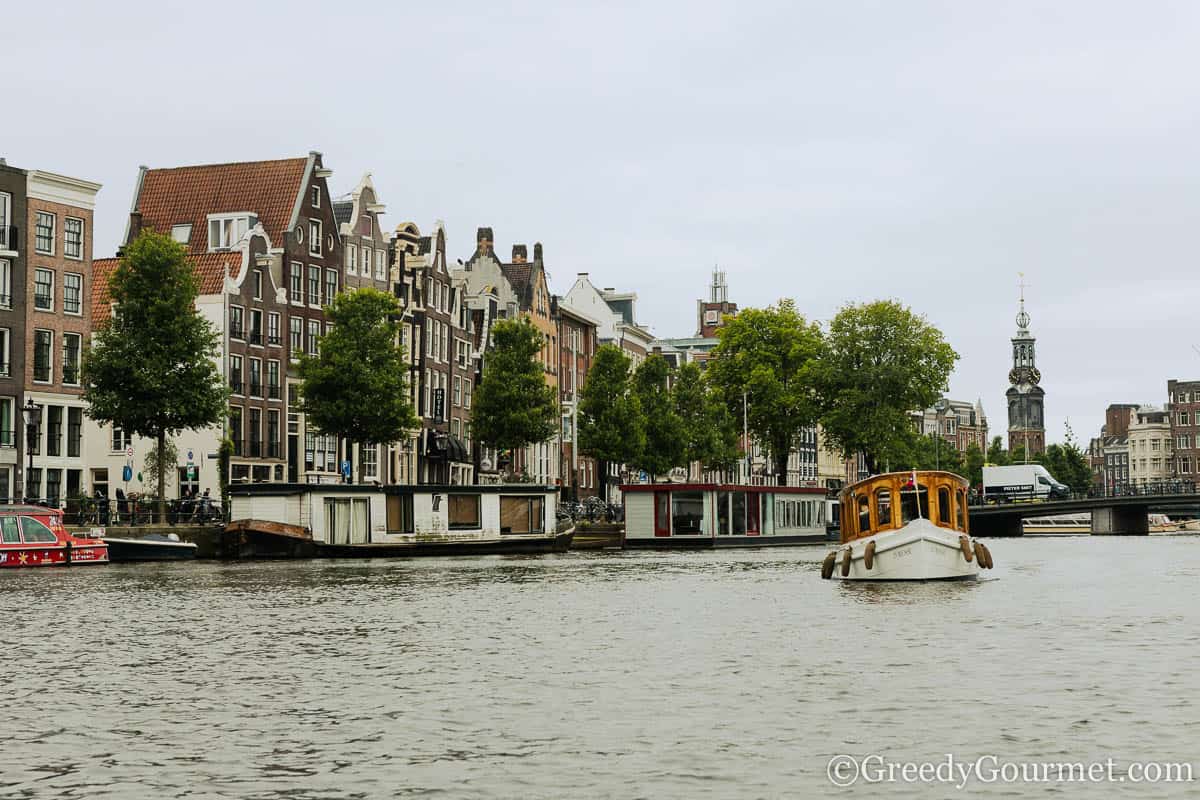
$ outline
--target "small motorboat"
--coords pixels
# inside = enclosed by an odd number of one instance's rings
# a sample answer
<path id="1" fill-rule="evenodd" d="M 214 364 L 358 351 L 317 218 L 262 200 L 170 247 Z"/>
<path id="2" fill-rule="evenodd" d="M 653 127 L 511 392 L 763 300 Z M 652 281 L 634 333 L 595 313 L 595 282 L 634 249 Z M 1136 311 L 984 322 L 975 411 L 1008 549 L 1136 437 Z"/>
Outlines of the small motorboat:
<path id="1" fill-rule="evenodd" d="M 196 558 L 197 544 L 181 541 L 177 534 L 150 533 L 138 538 L 128 538 L 104 537 L 104 541 L 108 546 L 109 558 L 113 563 L 155 561 L 191 560 Z"/>
<path id="2" fill-rule="evenodd" d="M 64 526 L 61 510 L 36 505 L 0 505 L 0 567 L 71 566 L 109 563 L 108 546 L 100 539 L 71 534 Z"/>
<path id="3" fill-rule="evenodd" d="M 882 474 L 863 480 L 844 489 L 841 495 L 841 545 L 827 555 L 822 567 L 822 577 L 849 580 L 908 580 L 975 579 L 981 568 L 992 568 L 992 558 L 985 544 L 969 536 L 967 495 L 968 481 L 960 476 L 944 471 L 915 471 Z"/>

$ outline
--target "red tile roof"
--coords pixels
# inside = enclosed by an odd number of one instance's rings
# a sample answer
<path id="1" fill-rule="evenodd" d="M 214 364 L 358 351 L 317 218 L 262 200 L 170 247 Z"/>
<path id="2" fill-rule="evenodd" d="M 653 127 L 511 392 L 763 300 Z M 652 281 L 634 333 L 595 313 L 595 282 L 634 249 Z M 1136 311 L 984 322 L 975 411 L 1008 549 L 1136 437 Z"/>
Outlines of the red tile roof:
<path id="1" fill-rule="evenodd" d="M 194 254 L 207 254 L 207 215 L 221 213 L 250 212 L 256 215 L 275 246 L 282 246 L 285 232 L 301 190 L 308 158 L 294 158 L 278 160 L 192 166 L 146 170 L 136 204 L 144 224 L 166 234 L 176 224 L 193 224 L 188 248 Z"/>
<path id="2" fill-rule="evenodd" d="M 90 299 L 92 324 L 93 328 L 99 327 L 101 322 L 110 318 L 110 298 L 108 288 L 110 276 L 119 264 L 119 258 L 97 258 L 92 261 L 92 274 L 91 295 Z"/>
<path id="3" fill-rule="evenodd" d="M 215 253 L 188 254 L 188 261 L 192 264 L 200 279 L 199 291 L 201 295 L 220 293 L 226 265 L 231 276 L 237 274 L 242 263 L 242 255 L 240 251 L 224 251 Z M 91 291 L 91 309 L 93 326 L 110 317 L 110 294 L 108 288 L 110 277 L 120 263 L 120 258 L 93 259 L 93 273 Z"/>

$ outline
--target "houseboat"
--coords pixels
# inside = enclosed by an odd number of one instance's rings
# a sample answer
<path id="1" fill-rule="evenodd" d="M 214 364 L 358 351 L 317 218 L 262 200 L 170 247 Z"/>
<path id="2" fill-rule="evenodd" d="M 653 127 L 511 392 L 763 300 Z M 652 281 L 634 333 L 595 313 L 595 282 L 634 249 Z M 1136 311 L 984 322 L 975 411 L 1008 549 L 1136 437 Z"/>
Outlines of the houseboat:
<path id="1" fill-rule="evenodd" d="M 952 473 L 940 471 L 914 471 L 877 475 L 849 486 L 841 493 L 841 545 L 827 555 L 821 570 L 822 578 L 836 577 L 848 580 L 916 580 L 977 578 L 980 568 L 992 568 L 991 554 L 983 543 L 970 537 L 968 515 L 967 480 Z"/>
<path id="2" fill-rule="evenodd" d="M 666 484 L 627 484 L 621 487 L 625 508 L 625 548 L 681 548 L 756 547 L 821 542 L 826 540 L 826 492 L 823 488 L 712 484 Z"/>
<path id="3" fill-rule="evenodd" d="M 342 484 L 261 484 L 231 487 L 231 522 L 225 531 L 236 540 L 232 549 L 242 557 L 391 557 L 560 552 L 568 549 L 574 529 L 556 530 L 557 488 L 527 484 L 510 485 L 419 485 L 385 486 Z"/>
<path id="4" fill-rule="evenodd" d="M 63 516 L 61 510 L 33 505 L 0 505 L 0 568 L 44 566 L 72 566 L 109 563 L 107 545 L 101 540 L 69 533 L 63 524 Z"/>

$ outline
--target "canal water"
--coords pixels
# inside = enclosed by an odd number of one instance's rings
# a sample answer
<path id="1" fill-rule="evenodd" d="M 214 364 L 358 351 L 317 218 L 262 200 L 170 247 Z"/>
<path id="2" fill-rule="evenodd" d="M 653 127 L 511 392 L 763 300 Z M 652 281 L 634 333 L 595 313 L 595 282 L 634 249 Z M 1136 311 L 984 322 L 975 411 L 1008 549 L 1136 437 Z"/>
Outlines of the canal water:
<path id="1" fill-rule="evenodd" d="M 965 785 L 896 782 L 835 788 L 826 776 L 829 759 L 841 755 L 890 763 L 986 760 L 983 768 L 1014 762 L 1198 762 L 1200 675 L 1195 659 L 1200 618 L 1200 539 L 1191 537 L 1081 538 L 990 540 L 996 568 L 978 582 L 905 585 L 838 584 L 818 578 L 824 547 L 689 553 L 572 553 L 555 556 L 418 560 L 140 565 L 0 572 L 0 798 L 269 798 L 850 797 L 1197 796 L 1198 783 L 1115 784 L 971 782 Z"/>

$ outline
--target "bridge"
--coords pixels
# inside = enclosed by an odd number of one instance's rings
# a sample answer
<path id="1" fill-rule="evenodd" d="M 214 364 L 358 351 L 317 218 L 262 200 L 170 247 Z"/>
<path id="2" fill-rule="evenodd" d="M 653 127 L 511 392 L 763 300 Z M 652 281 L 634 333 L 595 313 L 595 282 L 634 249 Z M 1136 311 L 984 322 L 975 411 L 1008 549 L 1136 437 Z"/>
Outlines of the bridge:
<path id="1" fill-rule="evenodd" d="M 971 533 L 980 536 L 1023 536 L 1023 520 L 1030 517 L 1045 517 L 1090 512 L 1092 516 L 1092 534 L 1149 534 L 1148 514 L 1153 511 L 1186 510 L 1194 512 L 1200 509 L 1200 495 L 1193 484 L 1176 485 L 1157 491 L 1153 489 L 1119 494 L 1114 496 L 1078 497 L 1066 500 L 1042 502 L 1020 501 L 998 504 L 977 505 L 969 507 Z"/>

